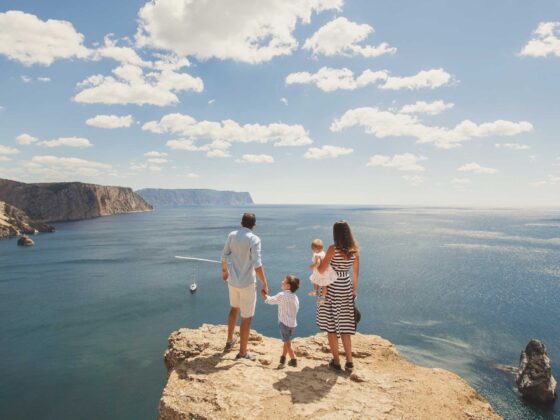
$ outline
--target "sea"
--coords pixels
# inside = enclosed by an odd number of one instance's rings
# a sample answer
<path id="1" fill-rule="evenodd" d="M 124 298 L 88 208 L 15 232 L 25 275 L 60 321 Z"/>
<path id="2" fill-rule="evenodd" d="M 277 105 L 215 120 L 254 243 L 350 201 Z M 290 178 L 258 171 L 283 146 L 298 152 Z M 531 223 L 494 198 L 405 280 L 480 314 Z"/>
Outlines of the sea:
<path id="1" fill-rule="evenodd" d="M 545 340 L 556 378 L 560 378 L 560 210 L 428 208 L 364 206 L 259 206 L 245 208 L 179 207 L 56 224 L 57 233 L 36 235 L 34 248 L 18 248 L 15 239 L 0 241 L 0 419 L 155 419 L 166 378 L 163 357 L 169 334 L 177 328 L 226 323 L 229 297 L 218 264 L 175 259 L 177 255 L 219 260 L 227 234 L 238 226 L 243 211 L 254 211 L 258 217 L 255 231 L 262 239 L 263 262 L 272 291 L 279 290 L 282 277 L 293 273 L 302 279 L 297 336 L 316 335 L 314 298 L 308 296 L 311 257 L 310 242 L 317 237 L 331 244 L 333 222 L 347 219 L 362 250 L 357 305 L 363 315 L 358 332 L 380 335 L 394 343 L 402 355 L 418 365 L 447 369 L 459 375 L 486 398 L 500 415 L 507 419 L 560 419 L 560 404 L 539 409 L 522 402 L 515 390 L 514 377 L 503 366 L 517 366 L 521 350 L 532 337 Z M 263 335 L 278 336 L 276 310 L 258 301 L 253 327 Z M 199 290 L 191 295 L 188 287 L 195 280 Z"/>

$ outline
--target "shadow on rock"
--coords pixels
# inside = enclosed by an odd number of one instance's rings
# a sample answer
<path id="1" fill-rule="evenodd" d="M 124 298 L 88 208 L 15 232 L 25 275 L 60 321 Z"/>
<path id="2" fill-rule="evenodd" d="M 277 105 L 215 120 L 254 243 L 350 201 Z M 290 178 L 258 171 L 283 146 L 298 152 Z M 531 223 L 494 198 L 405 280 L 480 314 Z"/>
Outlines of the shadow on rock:
<path id="1" fill-rule="evenodd" d="M 292 403 L 309 403 L 314 402 L 323 398 L 328 394 L 336 383 L 339 375 L 329 369 L 327 365 L 322 365 L 312 368 L 306 367 L 301 370 L 293 371 L 286 370 L 286 376 L 272 385 L 277 391 L 289 391 L 291 394 Z"/>

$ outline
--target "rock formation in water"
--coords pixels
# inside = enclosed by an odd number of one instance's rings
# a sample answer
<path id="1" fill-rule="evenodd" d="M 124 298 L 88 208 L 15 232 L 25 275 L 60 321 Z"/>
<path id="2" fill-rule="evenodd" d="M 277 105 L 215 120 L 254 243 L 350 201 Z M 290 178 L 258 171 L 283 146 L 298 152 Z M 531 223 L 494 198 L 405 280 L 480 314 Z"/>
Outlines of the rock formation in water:
<path id="1" fill-rule="evenodd" d="M 130 188 L 87 184 L 76 182 L 28 184 L 4 179 L 0 179 L 0 199 L 22 210 L 32 219 L 46 222 L 79 220 L 121 213 L 153 210 L 152 206 Z"/>
<path id="2" fill-rule="evenodd" d="M 206 189 L 154 189 L 151 188 L 135 191 L 147 201 L 156 207 L 161 206 L 238 206 L 254 204 L 251 195 L 247 192 L 221 191 Z"/>
<path id="3" fill-rule="evenodd" d="M 552 374 L 551 364 L 545 345 L 541 340 L 533 339 L 527 345 L 525 349 L 521 352 L 519 367 L 517 375 L 517 383 L 519 391 L 526 400 L 542 404 L 550 403 L 556 399 L 556 381 Z"/>
<path id="4" fill-rule="evenodd" d="M 32 220 L 20 209 L 0 201 L 0 239 L 4 239 L 15 236 L 19 236 L 25 234 L 33 234 L 39 232 L 53 232 L 55 228 L 45 223 Z"/>
<path id="5" fill-rule="evenodd" d="M 277 368 L 282 343 L 279 339 L 268 338 L 251 331 L 249 339 L 249 351 L 258 357 L 256 361 L 235 360 L 236 349 L 229 353 L 222 353 L 226 335 L 226 326 L 213 326 L 204 324 L 198 329 L 181 329 L 171 334 L 164 358 L 168 373 L 168 381 L 161 396 L 159 420 L 192 419 L 242 419 L 247 418 L 270 419 L 343 418 L 348 419 L 365 418 L 388 419 L 499 419 L 490 404 L 458 376 L 445 370 L 424 368 L 412 364 L 402 357 L 391 343 L 377 336 L 357 334 L 353 339 L 353 349 L 355 372 L 351 374 L 336 372 L 328 368 L 330 357 L 325 334 L 293 340 L 299 367 Z"/>
<path id="6" fill-rule="evenodd" d="M 29 247 L 34 245 L 34 241 L 27 236 L 25 235 L 24 235 L 18 239 L 17 244 L 19 246 L 25 247 Z"/>

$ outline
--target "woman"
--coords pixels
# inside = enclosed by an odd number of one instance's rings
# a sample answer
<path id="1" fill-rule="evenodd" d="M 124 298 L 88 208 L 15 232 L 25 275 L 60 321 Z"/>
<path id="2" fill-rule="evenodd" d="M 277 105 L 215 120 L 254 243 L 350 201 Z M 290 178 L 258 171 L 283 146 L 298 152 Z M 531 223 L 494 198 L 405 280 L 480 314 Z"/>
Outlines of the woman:
<path id="1" fill-rule="evenodd" d="M 346 356 L 345 371 L 352 371 L 353 367 L 351 343 L 351 335 L 355 335 L 356 327 L 354 309 L 354 301 L 357 295 L 357 289 L 359 273 L 359 249 L 353 237 L 350 227 L 346 221 L 337 221 L 333 227 L 333 238 L 334 244 L 329 247 L 325 257 L 318 268 L 319 273 L 325 272 L 330 264 L 337 274 L 337 280 L 328 286 L 327 294 L 325 303 L 317 306 L 316 322 L 320 329 L 327 332 L 329 345 L 333 358 L 328 365 L 335 370 L 342 370 L 338 350 L 338 336 L 341 337 Z M 349 272 L 352 267 L 353 274 L 351 281 Z"/>

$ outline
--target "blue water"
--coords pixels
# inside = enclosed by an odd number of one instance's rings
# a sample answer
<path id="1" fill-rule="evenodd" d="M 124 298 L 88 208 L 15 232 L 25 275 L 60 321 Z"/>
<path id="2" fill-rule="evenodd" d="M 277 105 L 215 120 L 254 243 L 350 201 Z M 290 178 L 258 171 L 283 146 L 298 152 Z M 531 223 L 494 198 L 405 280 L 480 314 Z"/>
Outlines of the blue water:
<path id="1" fill-rule="evenodd" d="M 227 233 L 238 225 L 241 208 L 170 208 L 148 213 L 130 214 L 56 225 L 57 233 L 37 235 L 34 248 L 21 249 L 12 240 L 0 241 L 0 419 L 65 419 L 84 418 L 153 419 L 157 415 L 158 401 L 166 379 L 162 358 L 170 332 L 180 327 L 196 327 L 203 323 L 224 323 L 228 309 L 227 292 L 217 265 L 195 265 L 174 259 L 175 254 L 218 259 Z M 309 242 L 316 237 L 330 242 L 332 223 L 341 218 L 349 220 L 362 250 L 358 305 L 364 317 L 358 330 L 383 336 L 396 344 L 401 352 L 416 364 L 453 370 L 481 392 L 501 415 L 508 419 L 560 417 L 560 408 L 535 410 L 518 400 L 511 376 L 495 368 L 496 364 L 516 365 L 521 349 L 534 336 L 546 342 L 558 379 L 560 371 L 560 211 L 431 209 L 359 207 L 257 206 L 257 234 L 262 238 L 264 264 L 272 289 L 278 289 L 283 276 L 290 272 L 303 278 L 298 335 L 315 335 L 314 302 L 308 295 Z M 259 302 L 253 327 L 266 335 L 277 335 L 276 311 Z M 191 296 L 187 289 L 194 275 L 198 276 L 199 292 Z"/>

